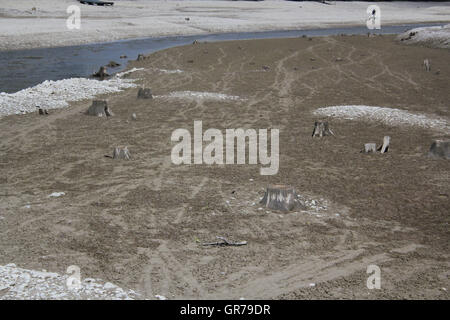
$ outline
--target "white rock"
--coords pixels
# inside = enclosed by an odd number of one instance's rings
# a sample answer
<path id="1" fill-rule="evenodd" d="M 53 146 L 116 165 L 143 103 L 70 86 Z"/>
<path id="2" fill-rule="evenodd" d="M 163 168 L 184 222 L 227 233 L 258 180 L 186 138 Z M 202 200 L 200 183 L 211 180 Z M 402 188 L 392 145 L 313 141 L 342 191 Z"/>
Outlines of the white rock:
<path id="1" fill-rule="evenodd" d="M 113 284 L 109 282 L 107 282 L 104 284 L 104 288 L 108 290 L 109 289 L 113 289 L 117 287 Z"/>
<path id="2" fill-rule="evenodd" d="M 63 192 L 54 192 L 47 197 L 59 197 L 66 194 Z"/>

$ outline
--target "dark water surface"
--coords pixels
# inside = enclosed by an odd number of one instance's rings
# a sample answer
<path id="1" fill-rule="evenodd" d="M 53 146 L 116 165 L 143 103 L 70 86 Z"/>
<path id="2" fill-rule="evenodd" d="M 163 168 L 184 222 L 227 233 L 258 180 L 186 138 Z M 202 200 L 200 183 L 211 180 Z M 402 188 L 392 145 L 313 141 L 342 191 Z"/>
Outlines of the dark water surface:
<path id="1" fill-rule="evenodd" d="M 366 34 L 369 30 L 364 26 L 357 27 L 344 27 L 329 29 L 317 29 L 286 31 L 248 32 L 187 36 L 178 36 L 135 39 L 75 46 L 5 51 L 0 51 L 0 92 L 12 93 L 35 85 L 47 80 L 59 80 L 74 77 L 88 77 L 101 66 L 113 60 L 122 65 L 116 68 L 108 68 L 109 74 L 124 70 L 129 59 L 135 59 L 139 53 L 149 53 L 168 48 L 192 43 L 195 39 L 199 41 L 214 41 L 298 37 L 303 35 L 310 36 L 321 36 L 341 34 Z M 439 24 L 407 24 L 409 25 L 387 26 L 379 30 L 370 30 L 378 34 L 391 34 L 400 33 L 412 28 Z M 127 55 L 127 59 L 119 59 L 123 55 Z"/>

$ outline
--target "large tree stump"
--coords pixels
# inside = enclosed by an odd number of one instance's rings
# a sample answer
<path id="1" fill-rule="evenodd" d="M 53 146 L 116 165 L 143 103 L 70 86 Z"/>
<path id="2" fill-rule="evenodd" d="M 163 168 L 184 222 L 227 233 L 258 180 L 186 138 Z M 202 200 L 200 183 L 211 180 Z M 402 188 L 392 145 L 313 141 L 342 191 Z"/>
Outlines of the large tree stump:
<path id="1" fill-rule="evenodd" d="M 113 152 L 113 159 L 119 159 L 130 160 L 131 156 L 127 147 L 124 147 L 123 149 L 119 147 L 116 147 Z"/>
<path id="2" fill-rule="evenodd" d="M 450 140 L 437 140 L 432 143 L 431 148 L 430 146 L 429 156 L 433 158 L 439 158 L 450 159 Z"/>
<path id="3" fill-rule="evenodd" d="M 111 116 L 113 115 L 110 109 L 108 108 L 107 103 L 105 100 L 94 100 L 89 108 L 86 112 L 87 115 L 100 116 Z"/>
<path id="4" fill-rule="evenodd" d="M 312 137 L 317 137 L 315 136 L 321 137 L 330 135 L 334 135 L 334 134 L 329 127 L 329 126 L 328 122 L 316 121 L 315 120 L 314 129 L 312 135 Z"/>
<path id="5" fill-rule="evenodd" d="M 93 77 L 98 78 L 101 80 L 103 80 L 110 75 L 107 72 L 107 68 L 105 66 L 101 66 L 98 72 L 94 73 L 93 76 Z"/>
<path id="6" fill-rule="evenodd" d="M 390 142 L 390 136 L 384 136 L 383 143 L 378 149 L 381 153 L 384 153 L 388 151 Z"/>
<path id="7" fill-rule="evenodd" d="M 140 99 L 152 99 L 153 97 L 150 88 L 139 88 L 137 97 Z"/>
<path id="8" fill-rule="evenodd" d="M 266 207 L 273 210 L 286 211 L 291 211 L 300 206 L 295 189 L 293 187 L 285 185 L 269 185 L 263 198 L 259 203 L 262 204 Z"/>

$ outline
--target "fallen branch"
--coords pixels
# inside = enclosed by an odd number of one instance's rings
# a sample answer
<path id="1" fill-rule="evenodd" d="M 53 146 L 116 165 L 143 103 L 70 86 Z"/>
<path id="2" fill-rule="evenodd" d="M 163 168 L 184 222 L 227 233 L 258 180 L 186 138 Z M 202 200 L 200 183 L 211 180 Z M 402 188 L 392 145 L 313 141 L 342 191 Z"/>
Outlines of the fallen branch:
<path id="1" fill-rule="evenodd" d="M 216 242 L 204 243 L 201 245 L 206 246 L 214 245 L 219 246 L 239 246 L 246 245 L 247 243 L 247 241 L 237 242 L 233 242 L 223 237 L 217 236 L 216 238 L 222 241 Z"/>

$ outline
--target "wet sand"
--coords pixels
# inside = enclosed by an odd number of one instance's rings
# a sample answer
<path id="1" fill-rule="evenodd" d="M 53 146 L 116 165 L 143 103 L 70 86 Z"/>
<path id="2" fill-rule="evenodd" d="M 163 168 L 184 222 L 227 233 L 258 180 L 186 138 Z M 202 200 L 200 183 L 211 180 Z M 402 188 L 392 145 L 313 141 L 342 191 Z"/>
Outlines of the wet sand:
<path id="1" fill-rule="evenodd" d="M 201 43 L 163 50 L 129 66 L 146 68 L 128 76 L 142 79 L 137 82 L 150 88 L 157 97 L 151 100 L 138 100 L 136 87 L 106 97 L 115 116 L 108 118 L 89 117 L 83 114 L 92 101 L 74 102 L 69 108 L 51 111 L 49 116 L 33 114 L 0 118 L 0 265 L 12 262 L 21 267 L 64 273 L 69 265 L 80 265 L 82 277 L 100 278 L 136 291 L 148 298 L 161 295 L 172 298 L 354 299 L 448 299 L 449 275 L 448 222 L 450 183 L 448 160 L 431 160 L 426 155 L 434 138 L 450 138 L 446 133 L 417 127 L 389 126 L 380 123 L 328 118 L 336 137 L 311 138 L 314 121 L 319 119 L 311 113 L 319 107 L 358 104 L 396 108 L 450 118 L 450 109 L 448 50 L 398 45 L 392 36 L 339 36 L 308 39 L 304 38 Z M 280 132 L 280 169 L 276 176 L 260 176 L 259 165 L 173 165 L 170 160 L 172 131 L 178 128 L 193 130 L 194 120 L 203 120 L 203 128 L 278 128 Z M 311 204 L 308 209 L 284 214 L 259 208 L 258 201 L 269 183 L 291 184 Z M 243 99 L 220 101 L 164 97 L 176 91 L 212 92 L 238 96 Z M 389 153 L 368 155 L 359 152 L 368 141 L 380 143 L 384 135 L 392 137 Z M 366 288 L 367 268 L 372 263 L 381 267 L 381 290 L 370 290 Z M 248 243 L 245 247 L 202 247 L 199 243 L 214 241 L 217 235 Z M 132 156 L 131 161 L 115 161 L 108 157 L 116 146 L 128 146 Z M 432 60 L 432 72 L 426 72 L 421 65 L 425 58 Z M 65 192 L 64 197 L 48 198 L 52 192 Z M 137 121 L 131 121 L 131 113 L 136 113 Z M 160 69 L 184 72 L 162 72 Z"/>

